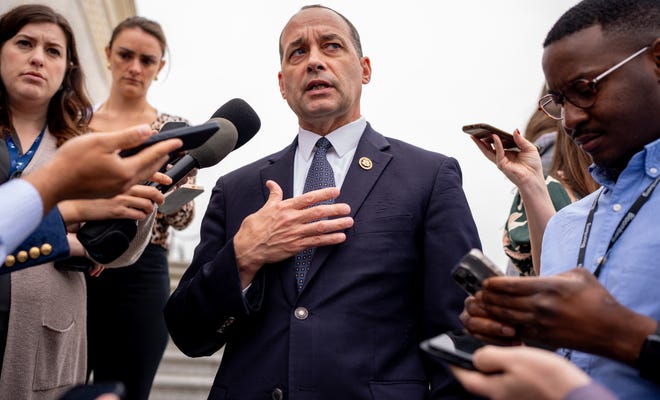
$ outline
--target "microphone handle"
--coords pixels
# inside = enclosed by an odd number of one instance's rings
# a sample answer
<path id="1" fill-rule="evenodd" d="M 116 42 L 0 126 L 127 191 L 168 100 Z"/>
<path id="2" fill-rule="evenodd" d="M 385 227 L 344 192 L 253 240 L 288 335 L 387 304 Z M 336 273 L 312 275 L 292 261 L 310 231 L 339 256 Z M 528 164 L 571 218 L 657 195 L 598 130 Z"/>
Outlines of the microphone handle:
<path id="1" fill-rule="evenodd" d="M 192 170 L 199 167 L 198 161 L 188 154 L 186 154 L 177 161 L 165 174 L 172 179 L 172 183 L 168 185 L 160 184 L 153 182 L 149 186 L 156 187 L 161 193 L 165 193 L 183 178 Z"/>

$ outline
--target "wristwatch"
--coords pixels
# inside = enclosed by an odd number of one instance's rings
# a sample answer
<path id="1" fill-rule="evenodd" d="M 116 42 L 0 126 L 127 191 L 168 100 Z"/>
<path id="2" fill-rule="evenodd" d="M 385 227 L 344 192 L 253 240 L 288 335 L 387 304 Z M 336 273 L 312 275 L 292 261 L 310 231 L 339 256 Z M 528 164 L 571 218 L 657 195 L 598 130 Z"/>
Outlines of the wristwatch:
<path id="1" fill-rule="evenodd" d="M 660 384 L 660 323 L 654 333 L 647 336 L 637 361 L 637 366 L 640 372 L 640 376 L 656 383 Z"/>

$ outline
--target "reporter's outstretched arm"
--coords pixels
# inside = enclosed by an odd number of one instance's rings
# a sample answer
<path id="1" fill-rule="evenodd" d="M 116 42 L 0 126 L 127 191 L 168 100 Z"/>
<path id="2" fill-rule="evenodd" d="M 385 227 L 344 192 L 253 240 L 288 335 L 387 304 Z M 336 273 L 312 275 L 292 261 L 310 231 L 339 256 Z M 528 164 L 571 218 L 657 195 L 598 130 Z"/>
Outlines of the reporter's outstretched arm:
<path id="1" fill-rule="evenodd" d="M 127 190 L 134 184 L 147 180 L 167 159 L 167 155 L 182 145 L 180 139 L 173 139 L 157 143 L 130 157 L 123 158 L 118 155 L 119 150 L 135 147 L 149 138 L 153 131 L 146 125 L 141 125 L 110 133 L 98 133 L 80 136 L 66 142 L 56 153 L 54 158 L 43 167 L 24 177 L 29 182 L 37 189 L 41 196 L 45 213 L 58 202 L 66 199 L 111 197 Z"/>

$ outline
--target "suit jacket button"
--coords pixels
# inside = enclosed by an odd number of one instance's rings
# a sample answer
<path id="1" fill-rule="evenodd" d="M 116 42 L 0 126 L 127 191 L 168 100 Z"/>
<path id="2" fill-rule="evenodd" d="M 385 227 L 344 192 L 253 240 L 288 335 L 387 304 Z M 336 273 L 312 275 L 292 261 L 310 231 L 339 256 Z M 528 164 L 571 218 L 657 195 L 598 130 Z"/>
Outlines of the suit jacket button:
<path id="1" fill-rule="evenodd" d="M 276 388 L 272 390 L 271 395 L 271 399 L 274 400 L 283 400 L 284 398 L 284 394 L 281 388 Z"/>
<path id="2" fill-rule="evenodd" d="M 10 267 L 14 266 L 16 262 L 16 258 L 12 255 L 7 255 L 9 256 L 6 256 L 4 264 L 6 265 L 4 266 Z"/>
<path id="3" fill-rule="evenodd" d="M 17 260 L 22 263 L 26 262 L 28 259 L 28 254 L 26 251 L 22 250 L 23 251 L 19 251 L 16 256 Z"/>
<path id="4" fill-rule="evenodd" d="M 294 311 L 294 315 L 297 319 L 302 320 L 308 319 L 307 318 L 309 314 L 308 310 L 304 307 L 297 307 Z"/>
<path id="5" fill-rule="evenodd" d="M 40 249 L 42 254 L 45 256 L 47 256 L 51 254 L 52 252 L 52 245 L 48 243 L 46 243 L 42 245 Z"/>
<path id="6" fill-rule="evenodd" d="M 29 254 L 30 258 L 34 259 L 38 258 L 41 254 L 40 249 L 37 247 L 33 247 L 29 249 Z"/>

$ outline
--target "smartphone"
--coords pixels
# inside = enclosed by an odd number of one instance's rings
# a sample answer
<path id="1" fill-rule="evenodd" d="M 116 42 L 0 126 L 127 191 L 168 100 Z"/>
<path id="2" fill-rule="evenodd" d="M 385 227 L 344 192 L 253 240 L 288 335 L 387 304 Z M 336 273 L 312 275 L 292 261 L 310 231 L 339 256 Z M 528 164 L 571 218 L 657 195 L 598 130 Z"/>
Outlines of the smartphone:
<path id="1" fill-rule="evenodd" d="M 477 370 L 473 363 L 473 352 L 484 345 L 484 343 L 470 335 L 462 332 L 447 332 L 420 343 L 420 347 L 429 358 L 446 362 L 470 370 Z"/>
<path id="2" fill-rule="evenodd" d="M 163 204 L 158 207 L 158 212 L 167 215 L 176 211 L 199 195 L 204 192 L 204 188 L 200 186 L 189 184 L 185 184 L 180 187 L 166 194 Z"/>
<path id="3" fill-rule="evenodd" d="M 131 156 L 137 153 L 143 149 L 149 146 L 164 140 L 175 138 L 179 138 L 183 141 L 183 145 L 174 152 L 178 153 L 187 150 L 193 149 L 198 147 L 205 143 L 211 136 L 220 129 L 219 124 L 213 120 L 201 125 L 191 126 L 165 130 L 153 135 L 143 143 L 135 147 L 120 151 L 120 156 L 125 157 Z"/>
<path id="4" fill-rule="evenodd" d="M 464 132 L 476 137 L 489 143 L 493 143 L 491 136 L 493 134 L 497 135 L 501 140 L 505 150 L 520 150 L 513 139 L 513 135 L 485 123 L 479 123 L 477 124 L 472 124 L 463 126 L 462 129 Z"/>
<path id="5" fill-rule="evenodd" d="M 469 251 L 452 270 L 451 274 L 456 283 L 464 289 L 469 295 L 473 295 L 483 288 L 482 284 L 484 280 L 490 277 L 504 275 L 500 269 L 478 249 L 475 248 Z"/>

